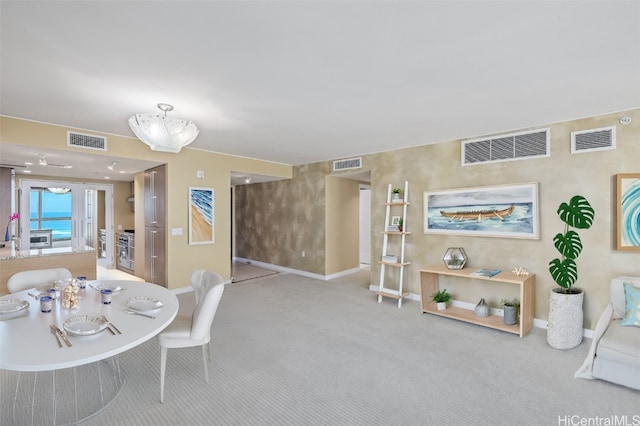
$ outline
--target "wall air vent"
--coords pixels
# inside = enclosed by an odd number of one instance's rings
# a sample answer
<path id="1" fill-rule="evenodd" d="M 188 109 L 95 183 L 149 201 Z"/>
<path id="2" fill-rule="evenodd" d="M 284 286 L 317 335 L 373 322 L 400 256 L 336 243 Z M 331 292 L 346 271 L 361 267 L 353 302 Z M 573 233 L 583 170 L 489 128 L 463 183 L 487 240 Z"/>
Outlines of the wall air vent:
<path id="1" fill-rule="evenodd" d="M 77 132 L 67 131 L 67 145 L 75 147 L 90 149 L 106 151 L 107 149 L 107 138 L 105 137 L 86 134 L 82 134 Z"/>
<path id="2" fill-rule="evenodd" d="M 358 169 L 362 167 L 362 161 L 361 157 L 357 158 L 353 158 L 349 159 L 337 160 L 333 162 L 333 171 L 338 171 L 354 169 Z"/>
<path id="3" fill-rule="evenodd" d="M 483 138 L 464 141 L 462 143 L 461 157 L 462 165 L 466 165 L 527 159 L 542 157 L 548 157 L 550 154 L 550 129 L 546 128 L 531 131 L 499 135 L 487 138 Z"/>
<path id="4" fill-rule="evenodd" d="M 589 152 L 596 151 L 615 149 L 616 141 L 616 126 L 602 128 L 573 132 L 571 134 L 571 153 Z"/>

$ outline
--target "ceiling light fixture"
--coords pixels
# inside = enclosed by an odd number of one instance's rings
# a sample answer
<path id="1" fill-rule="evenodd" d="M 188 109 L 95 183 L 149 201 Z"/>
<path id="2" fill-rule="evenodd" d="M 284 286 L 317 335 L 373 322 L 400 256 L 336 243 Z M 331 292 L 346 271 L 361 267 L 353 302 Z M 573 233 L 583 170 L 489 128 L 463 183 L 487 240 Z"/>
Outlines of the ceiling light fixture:
<path id="1" fill-rule="evenodd" d="M 252 177 L 248 176 L 244 178 L 244 180 L 246 184 L 247 184 L 251 183 L 252 179 Z"/>
<path id="2" fill-rule="evenodd" d="M 128 121 L 130 127 L 136 136 L 153 150 L 166 152 L 177 153 L 185 146 L 193 142 L 198 135 L 199 131 L 195 124 L 191 121 L 171 117 L 167 116 L 167 112 L 172 111 L 174 107 L 168 104 L 160 103 L 156 106 L 163 112 L 159 113 L 145 113 L 135 114 L 130 117 Z"/>
<path id="3" fill-rule="evenodd" d="M 115 168 L 118 163 L 117 161 L 113 161 L 107 168 L 112 171 L 114 171 Z"/>
<path id="4" fill-rule="evenodd" d="M 70 188 L 51 187 L 48 187 L 47 190 L 52 193 L 57 194 L 64 194 L 69 192 L 70 190 Z"/>

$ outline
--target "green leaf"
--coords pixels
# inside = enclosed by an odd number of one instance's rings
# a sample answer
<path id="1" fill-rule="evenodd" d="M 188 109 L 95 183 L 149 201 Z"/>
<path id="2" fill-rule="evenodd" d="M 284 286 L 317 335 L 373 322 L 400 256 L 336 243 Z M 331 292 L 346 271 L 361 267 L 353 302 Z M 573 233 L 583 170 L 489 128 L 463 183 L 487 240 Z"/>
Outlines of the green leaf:
<path id="1" fill-rule="evenodd" d="M 576 259 L 582 251 L 583 247 L 581 240 L 577 232 L 570 230 L 565 234 L 557 233 L 553 240 L 554 245 L 559 252 L 565 257 L 572 259 Z"/>
<path id="2" fill-rule="evenodd" d="M 591 227 L 595 216 L 594 210 L 588 201 L 583 197 L 579 195 L 576 195 L 570 199 L 569 204 L 562 202 L 557 211 L 560 219 L 568 225 L 575 228 L 582 229 L 587 229 Z"/>
<path id="3" fill-rule="evenodd" d="M 549 263 L 549 272 L 557 284 L 561 287 L 568 289 L 576 282 L 578 278 L 577 265 L 573 259 L 567 258 L 562 261 L 556 258 Z"/>

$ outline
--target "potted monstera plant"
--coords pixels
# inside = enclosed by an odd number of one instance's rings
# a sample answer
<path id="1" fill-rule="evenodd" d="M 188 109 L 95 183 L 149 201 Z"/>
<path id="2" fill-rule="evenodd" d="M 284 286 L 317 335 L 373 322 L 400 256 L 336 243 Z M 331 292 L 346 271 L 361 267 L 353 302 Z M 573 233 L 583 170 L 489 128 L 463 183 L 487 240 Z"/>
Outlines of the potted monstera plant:
<path id="1" fill-rule="evenodd" d="M 565 224 L 564 231 L 555 235 L 553 241 L 560 255 L 549 262 L 549 272 L 559 287 L 552 289 L 550 301 L 547 334 L 547 341 L 550 346 L 557 349 L 570 349 L 577 346 L 581 343 L 583 335 L 583 308 L 584 290 L 573 286 L 578 279 L 578 272 L 576 260 L 582 251 L 583 245 L 579 235 L 574 229 L 588 229 L 592 226 L 595 215 L 594 210 L 588 201 L 582 195 L 574 195 L 568 203 L 562 202 L 557 210 L 557 214 Z"/>

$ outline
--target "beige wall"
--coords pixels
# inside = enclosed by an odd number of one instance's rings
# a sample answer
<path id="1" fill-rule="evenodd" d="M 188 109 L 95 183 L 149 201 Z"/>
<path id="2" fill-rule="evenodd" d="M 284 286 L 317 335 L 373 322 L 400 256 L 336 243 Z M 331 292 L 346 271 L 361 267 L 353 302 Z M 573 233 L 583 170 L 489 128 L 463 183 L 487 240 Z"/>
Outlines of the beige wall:
<path id="1" fill-rule="evenodd" d="M 230 220 L 229 190 L 230 186 L 230 172 L 234 171 L 290 178 L 292 173 L 291 167 L 286 165 L 186 148 L 177 154 L 165 153 L 151 151 L 146 145 L 134 139 L 110 135 L 103 135 L 108 137 L 108 151 L 104 153 L 96 151 L 94 155 L 107 155 L 130 158 L 138 158 L 167 164 L 168 173 L 167 204 L 168 242 L 167 246 L 169 288 L 176 288 L 188 285 L 191 272 L 195 269 L 203 268 L 220 272 L 227 280 L 230 276 L 230 237 L 228 232 Z M 0 117 L 0 142 L 82 152 L 87 152 L 79 148 L 66 147 L 66 133 L 69 128 L 4 117 Z M 188 245 L 188 186 L 209 187 L 215 190 L 215 227 L 216 237 L 215 244 L 207 245 Z M 183 236 L 170 236 L 170 228 L 182 228 Z M 130 195 L 130 187 L 128 183 L 121 197 L 125 199 Z M 205 171 L 205 179 L 196 179 L 196 170 Z M 136 223 L 137 216 L 133 216 L 127 227 Z M 91 132 L 97 135 L 102 135 L 98 132 Z M 128 204 L 126 208 L 131 216 Z M 136 205 L 136 211 L 141 210 Z"/>
<path id="2" fill-rule="evenodd" d="M 326 176 L 326 255 L 324 275 L 330 275 L 359 267 L 359 191 L 359 182 L 333 176 Z"/>

